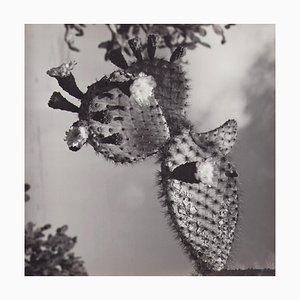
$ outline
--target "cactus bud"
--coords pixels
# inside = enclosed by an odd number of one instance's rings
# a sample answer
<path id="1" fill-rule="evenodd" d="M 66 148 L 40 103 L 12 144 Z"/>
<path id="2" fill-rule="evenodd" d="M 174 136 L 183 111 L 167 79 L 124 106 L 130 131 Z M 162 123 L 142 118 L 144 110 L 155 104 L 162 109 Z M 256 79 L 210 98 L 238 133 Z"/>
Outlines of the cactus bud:
<path id="1" fill-rule="evenodd" d="M 58 92 L 54 92 L 51 97 L 48 103 L 48 106 L 54 109 L 58 109 L 76 113 L 80 112 L 79 111 L 79 107 L 71 103 Z"/>
<path id="2" fill-rule="evenodd" d="M 172 63 L 182 58 L 186 53 L 186 49 L 184 47 L 178 46 L 174 51 L 171 56 L 170 61 Z"/>
<path id="3" fill-rule="evenodd" d="M 147 50 L 149 59 L 152 60 L 153 60 L 155 56 L 156 48 L 159 42 L 159 36 L 157 35 L 152 34 L 148 36 Z"/>

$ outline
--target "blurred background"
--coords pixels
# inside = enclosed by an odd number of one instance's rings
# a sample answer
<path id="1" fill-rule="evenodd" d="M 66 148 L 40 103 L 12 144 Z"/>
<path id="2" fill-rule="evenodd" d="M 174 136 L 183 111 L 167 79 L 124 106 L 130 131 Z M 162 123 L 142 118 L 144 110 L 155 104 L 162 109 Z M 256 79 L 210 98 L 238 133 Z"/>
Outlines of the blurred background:
<path id="1" fill-rule="evenodd" d="M 29 192 L 31 200 L 25 206 L 26 222 L 31 221 L 40 226 L 46 223 L 52 224 L 53 228 L 68 224 L 70 235 L 79 237 L 74 250 L 84 260 L 88 275 L 189 275 L 193 273 L 193 266 L 173 236 L 157 197 L 158 191 L 155 174 L 159 167 L 154 157 L 133 166 L 117 166 L 96 155 L 92 147 L 83 147 L 79 152 L 70 152 L 64 139 L 65 132 L 77 118 L 75 114 L 52 110 L 47 104 L 53 92 L 57 91 L 76 104 L 76 100 L 64 92 L 53 78 L 45 74 L 48 69 L 74 59 L 78 63 L 73 72 L 80 90 L 85 91 L 87 86 L 116 69 L 112 63 L 104 60 L 106 49 L 98 48 L 99 42 L 110 40 L 111 34 L 106 25 L 87 25 L 83 37 L 76 38 L 76 46 L 81 52 L 72 51 L 64 41 L 65 29 L 64 25 L 25 25 L 25 148 L 25 180 L 32 186 Z M 239 172 L 241 192 L 241 217 L 228 268 L 275 268 L 275 25 L 236 25 L 226 32 L 226 44 L 220 44 L 220 37 L 212 33 L 205 37 L 211 48 L 199 45 L 194 49 L 187 50 L 185 69 L 190 80 L 189 117 L 199 132 L 214 129 L 230 118 L 236 119 L 239 125 L 238 138 L 231 156 Z M 169 58 L 170 52 L 166 49 L 157 50 L 157 56 Z"/>

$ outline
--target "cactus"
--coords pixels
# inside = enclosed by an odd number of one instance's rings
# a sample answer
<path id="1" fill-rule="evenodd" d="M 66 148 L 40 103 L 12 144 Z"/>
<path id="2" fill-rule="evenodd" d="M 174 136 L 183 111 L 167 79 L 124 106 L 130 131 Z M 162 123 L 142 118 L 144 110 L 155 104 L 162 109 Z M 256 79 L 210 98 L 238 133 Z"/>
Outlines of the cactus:
<path id="1" fill-rule="evenodd" d="M 77 97 L 81 102 L 80 108 L 69 102 L 59 92 L 54 92 L 48 104 L 52 108 L 78 113 L 79 118 L 66 133 L 66 140 L 70 150 L 77 151 L 86 143 L 92 145 L 96 152 L 101 154 L 117 163 L 132 163 L 143 159 L 157 152 L 159 148 L 163 146 L 173 132 L 179 131 L 185 119 L 185 110 L 188 87 L 184 72 L 178 62 L 185 52 L 181 47 L 175 50 L 169 62 L 165 60 L 155 58 L 155 51 L 158 41 L 158 36 L 150 35 L 148 39 L 148 58 L 143 58 L 139 39 L 129 40 L 130 47 L 138 60 L 129 66 L 119 50 L 111 51 L 110 60 L 121 69 L 113 72 L 109 77 L 105 77 L 88 87 L 86 93 L 82 93 L 77 86 L 71 71 L 77 63 L 71 62 L 49 70 L 46 74 L 57 79 L 60 86 L 71 95 Z"/>
<path id="2" fill-rule="evenodd" d="M 147 58 L 144 57 L 139 39 L 130 40 L 129 45 L 137 60 L 134 64 L 128 65 L 119 48 L 110 52 L 110 59 L 119 69 L 91 85 L 84 94 L 78 89 L 71 71 L 75 64 L 71 62 L 49 70 L 48 74 L 58 80 L 60 86 L 72 95 L 76 95 L 81 102 L 80 108 L 70 103 L 60 93 L 55 92 L 48 103 L 50 107 L 78 113 L 79 118 L 65 135 L 69 150 L 77 151 L 87 142 L 98 152 L 117 163 L 133 163 L 158 152 L 161 171 L 159 175 L 162 203 L 166 208 L 166 214 L 169 218 L 169 222 L 190 258 L 194 261 L 196 269 L 201 274 L 224 269 L 230 252 L 238 217 L 238 200 L 237 173 L 228 155 L 235 142 L 237 134 L 237 124 L 235 120 L 229 120 L 221 126 L 211 131 L 197 134 L 186 117 L 185 111 L 188 86 L 184 71 L 179 63 L 186 51 L 181 47 L 177 47 L 171 56 L 170 61 L 156 58 L 155 54 L 159 39 L 157 35 L 149 35 L 147 47 Z"/>
<path id="3" fill-rule="evenodd" d="M 198 272 L 203 274 L 211 270 L 219 271 L 224 268 L 229 255 L 238 216 L 237 172 L 227 156 L 236 139 L 237 125 L 234 120 L 229 120 L 217 129 L 205 133 L 197 134 L 191 129 L 186 129 L 180 134 L 171 139 L 161 151 L 161 171 L 160 176 L 162 204 L 167 208 L 170 224 L 181 241 L 186 251 L 194 262 Z"/>

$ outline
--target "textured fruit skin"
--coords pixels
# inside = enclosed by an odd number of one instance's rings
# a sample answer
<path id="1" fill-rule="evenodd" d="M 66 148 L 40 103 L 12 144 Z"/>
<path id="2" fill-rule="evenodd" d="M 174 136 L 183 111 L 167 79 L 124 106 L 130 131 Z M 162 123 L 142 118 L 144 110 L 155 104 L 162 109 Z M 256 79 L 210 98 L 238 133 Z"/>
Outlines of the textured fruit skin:
<path id="1" fill-rule="evenodd" d="M 161 172 L 158 177 L 161 187 L 162 204 L 167 208 L 167 214 L 171 225 L 191 259 L 195 262 L 196 269 L 203 274 L 209 271 L 219 271 L 224 268 L 229 255 L 238 217 L 238 192 L 237 173 L 228 156 L 236 138 L 236 124 L 235 120 L 230 120 L 218 128 L 206 133 L 197 134 L 191 129 L 183 130 L 182 134 L 171 138 L 161 153 Z"/>

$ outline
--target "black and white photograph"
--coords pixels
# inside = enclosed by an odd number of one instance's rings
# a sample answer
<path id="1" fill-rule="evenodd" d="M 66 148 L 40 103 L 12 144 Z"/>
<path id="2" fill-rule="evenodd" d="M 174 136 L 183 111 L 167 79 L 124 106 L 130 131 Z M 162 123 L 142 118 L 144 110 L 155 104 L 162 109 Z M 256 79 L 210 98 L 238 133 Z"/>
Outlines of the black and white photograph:
<path id="1" fill-rule="evenodd" d="M 24 276 L 276 276 L 275 220 L 275 24 L 124 24 L 29 24 L 24 24 L 25 64 L 25 183 L 25 237 Z"/>

